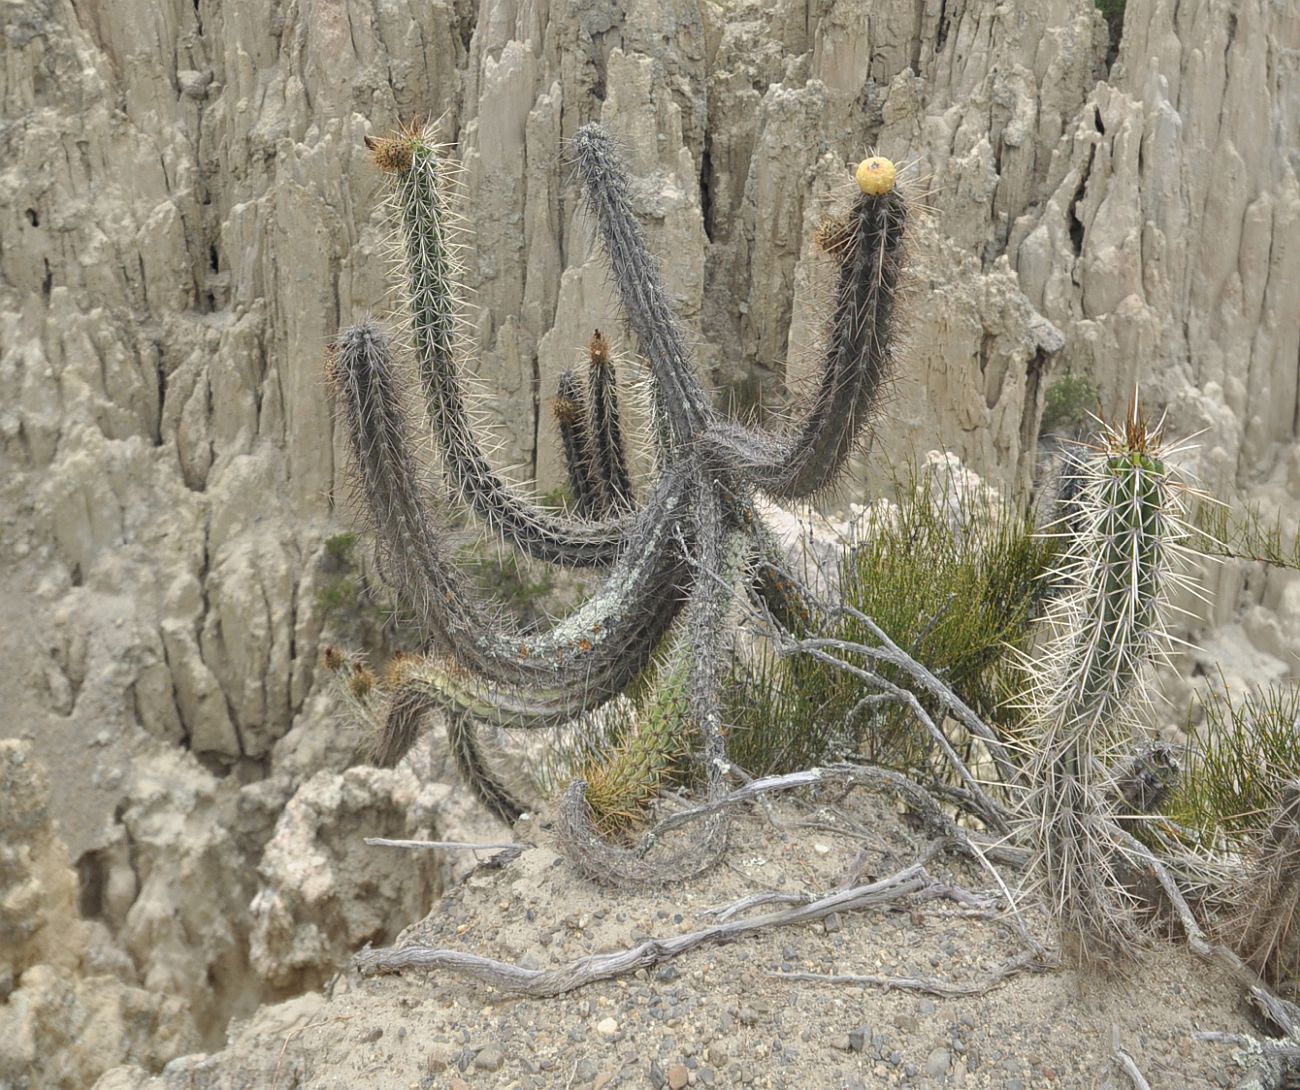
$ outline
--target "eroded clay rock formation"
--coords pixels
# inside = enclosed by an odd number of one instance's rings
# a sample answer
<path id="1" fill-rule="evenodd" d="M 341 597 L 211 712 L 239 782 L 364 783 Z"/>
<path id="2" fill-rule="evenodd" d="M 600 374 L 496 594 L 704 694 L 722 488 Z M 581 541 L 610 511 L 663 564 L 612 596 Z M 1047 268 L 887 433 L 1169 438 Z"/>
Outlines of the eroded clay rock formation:
<path id="1" fill-rule="evenodd" d="M 556 374 L 577 359 L 593 326 L 617 334 L 616 313 L 565 163 L 564 140 L 586 121 L 602 119 L 625 145 L 639 209 L 705 370 L 740 401 L 778 404 L 807 367 L 823 290 L 810 236 L 867 145 L 900 160 L 934 212 L 914 233 L 907 363 L 875 448 L 891 457 L 944 445 L 987 480 L 1026 483 L 1034 470 L 1043 388 L 1067 368 L 1097 380 L 1112 411 L 1138 378 L 1175 433 L 1202 432 L 1196 466 L 1205 482 L 1287 514 L 1299 509 L 1300 115 L 1300 10 L 1268 0 L 1130 0 L 1116 53 L 1092 0 L 1010 5 L 990 0 L 577 1 L 563 9 L 508 1 L 280 3 L 30 0 L 7 14 L 0 152 L 0 607 L 24 623 L 4 626 L 6 733 L 30 738 L 53 775 L 54 805 L 82 879 L 82 906 L 147 980 L 192 999 L 212 964 L 235 965 L 199 1021 L 221 1021 L 246 981 L 253 877 L 289 798 L 317 772 L 345 769 L 359 740 L 330 713 L 316 665 L 322 635 L 374 605 L 338 602 L 338 533 L 356 528 L 341 507 L 346 483 L 320 367 L 324 347 L 341 324 L 386 307 L 385 226 L 362 137 L 417 115 L 438 117 L 459 150 L 472 237 L 464 274 L 477 299 L 468 339 L 502 440 L 499 457 L 546 491 L 561 479 L 546 414 Z M 1228 566 L 1217 571 L 1211 649 L 1249 674 L 1295 672 L 1300 633 L 1297 578 Z M 223 890 L 228 933 L 193 904 L 192 874 L 231 874 Z M 359 548 L 348 576 L 359 586 L 370 565 Z"/>

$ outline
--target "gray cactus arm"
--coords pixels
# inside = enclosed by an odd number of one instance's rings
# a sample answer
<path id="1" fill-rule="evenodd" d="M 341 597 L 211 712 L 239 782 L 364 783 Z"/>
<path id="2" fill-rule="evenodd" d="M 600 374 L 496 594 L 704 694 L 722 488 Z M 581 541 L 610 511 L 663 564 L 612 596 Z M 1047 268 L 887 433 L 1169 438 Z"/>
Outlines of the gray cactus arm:
<path id="1" fill-rule="evenodd" d="M 578 376 L 567 368 L 559 377 L 553 412 L 558 428 L 565 465 L 574 504 L 579 515 L 585 518 L 593 518 L 603 507 L 602 496 L 594 460 L 588 424 L 586 400 Z"/>
<path id="2" fill-rule="evenodd" d="M 416 742 L 429 714 L 436 710 L 445 713 L 449 749 L 461 777 L 490 812 L 509 826 L 522 814 L 522 806 L 487 760 L 478 736 L 478 723 L 474 715 L 462 708 L 450 706 L 440 693 L 417 684 L 406 683 L 398 687 L 390 696 L 382 728 L 371 755 L 374 764 L 383 768 L 395 767 Z"/>
<path id="3" fill-rule="evenodd" d="M 387 572 L 433 646 L 440 648 L 460 667 L 481 677 L 488 686 L 502 686 L 533 700 L 540 694 L 565 692 L 566 707 L 584 707 L 617 691 L 638 673 L 680 608 L 687 570 L 673 527 L 690 502 L 681 472 L 666 474 L 632 525 L 625 547 L 600 590 L 574 613 L 542 632 L 524 632 L 495 618 L 484 609 L 451 556 L 449 544 L 424 506 L 411 453 L 411 442 L 387 342 L 373 325 L 363 323 L 342 332 L 331 363 L 331 377 L 339 395 L 365 506 L 377 526 Z"/>
<path id="4" fill-rule="evenodd" d="M 828 344 L 815 390 L 799 422 L 786 435 L 772 435 L 729 421 L 714 421 L 707 442 L 758 487 L 772 495 L 789 499 L 803 498 L 830 484 L 839 473 L 877 405 L 892 366 L 891 349 L 895 298 L 901 271 L 907 212 L 903 196 L 895 189 L 881 196 L 861 195 L 850 212 L 846 236 L 835 249 L 841 265 Z"/>
<path id="5" fill-rule="evenodd" d="M 701 738 L 709 801 L 716 801 L 726 794 L 727 765 L 721 708 L 722 667 L 729 649 L 724 626 L 732 592 L 727 561 L 729 530 L 717 487 L 696 468 L 693 478 L 696 582 L 685 618 L 691 656 L 689 671 L 689 713 Z M 688 842 L 659 857 L 646 858 L 654 843 L 645 841 L 635 849 L 622 848 L 603 839 L 595 828 L 586 798 L 586 783 L 578 779 L 565 790 L 557 815 L 557 836 L 566 856 L 590 878 L 599 882 L 632 885 L 665 884 L 685 879 L 712 866 L 726 848 L 727 822 L 721 812 L 704 817 Z"/>
<path id="6" fill-rule="evenodd" d="M 472 428 L 455 359 L 456 298 L 446 202 L 439 184 L 440 164 L 434 147 L 418 135 L 409 142 L 409 164 L 394 172 L 396 202 L 401 215 L 404 260 L 411 317 L 410 336 L 419 367 L 420 384 L 450 482 L 457 496 L 496 530 L 531 557 L 570 566 L 601 566 L 614 562 L 630 523 L 618 518 L 599 523 L 560 518 L 536 506 L 501 478 L 484 454 Z"/>
<path id="7" fill-rule="evenodd" d="M 648 250 L 634 214 L 625 172 L 609 137 L 600 126 L 594 123 L 579 128 L 572 141 L 585 199 L 595 215 L 619 299 L 644 357 L 649 361 L 656 414 L 664 421 L 672 450 L 664 452 L 670 457 L 689 444 L 713 415 L 705 391 L 691 365 L 691 357 L 681 326 L 669 305 L 657 262 Z"/>
<path id="8" fill-rule="evenodd" d="M 615 371 L 610 355 L 609 343 L 597 329 L 588 346 L 589 359 L 588 380 L 588 428 L 595 476 L 601 491 L 603 513 L 631 510 L 635 505 L 624 445 Z"/>

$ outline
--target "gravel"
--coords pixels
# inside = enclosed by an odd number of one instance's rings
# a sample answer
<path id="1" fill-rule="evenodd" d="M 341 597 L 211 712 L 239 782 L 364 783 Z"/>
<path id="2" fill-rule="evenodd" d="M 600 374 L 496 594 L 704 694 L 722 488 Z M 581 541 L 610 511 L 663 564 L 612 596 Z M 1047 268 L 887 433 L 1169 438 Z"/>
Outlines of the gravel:
<path id="1" fill-rule="evenodd" d="M 1053 1090 L 1106 1084 L 1115 1040 L 1133 1056 L 1154 1090 L 1194 1090 L 1215 1085 L 1230 1061 L 1227 1051 L 1190 1041 L 1195 1028 L 1248 1032 L 1235 987 L 1174 946 L 1154 946 L 1137 974 L 1122 980 L 1089 980 L 1067 970 L 1015 977 L 985 996 L 947 999 L 900 990 L 783 981 L 770 974 L 783 966 L 886 975 L 922 970 L 940 979 L 964 981 L 1019 951 L 1015 940 L 998 920 L 962 914 L 941 901 L 920 912 L 841 912 L 838 932 L 812 925 L 773 930 L 723 946 L 702 946 L 671 962 L 545 1001 L 508 997 L 445 972 L 361 979 L 346 975 L 312 1016 L 298 1027 L 250 1019 L 224 1051 L 204 1061 L 222 1072 L 211 1090 L 247 1085 L 291 1085 L 284 1073 L 294 1071 L 301 1090 L 416 1090 L 470 1085 L 475 1090 L 641 1090 L 692 1086 L 781 1090 L 962 1086 L 964 1090 Z M 647 936 L 668 937 L 714 922 L 704 911 L 775 886 L 824 892 L 838 884 L 862 848 L 859 840 L 818 832 L 831 851 L 819 855 L 796 829 L 807 813 L 786 799 L 772 805 L 791 833 L 785 840 L 764 817 L 741 816 L 732 838 L 731 865 L 663 891 L 613 891 L 585 883 L 542 845 L 502 869 L 474 874 L 407 933 L 406 939 L 548 969 L 600 951 L 621 950 Z M 922 846 L 891 805 L 856 791 L 838 804 L 880 837 L 881 853 L 863 872 L 886 876 L 914 857 Z M 988 876 L 953 856 L 939 855 L 927 866 L 935 878 L 984 891 Z M 1051 935 L 1032 902 L 1021 909 L 1036 934 Z"/>

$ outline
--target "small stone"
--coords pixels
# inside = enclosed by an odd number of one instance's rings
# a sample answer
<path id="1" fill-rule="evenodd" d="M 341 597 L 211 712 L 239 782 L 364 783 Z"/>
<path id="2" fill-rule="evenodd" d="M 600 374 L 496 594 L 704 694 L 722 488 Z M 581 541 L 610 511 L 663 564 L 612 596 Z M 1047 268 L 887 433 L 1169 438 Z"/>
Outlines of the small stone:
<path id="1" fill-rule="evenodd" d="M 677 1063 L 669 1066 L 666 1072 L 668 1090 L 684 1090 L 689 1081 L 689 1072 L 684 1064 Z"/>
<path id="2" fill-rule="evenodd" d="M 497 1046 L 489 1046 L 479 1052 L 475 1058 L 475 1066 L 482 1070 L 493 1072 L 499 1071 L 505 1060 L 502 1052 Z"/>
<path id="3" fill-rule="evenodd" d="M 452 1050 L 445 1046 L 439 1046 L 431 1050 L 426 1062 L 427 1070 L 434 1075 L 444 1072 L 450 1065 L 454 1054 Z"/>
<path id="4" fill-rule="evenodd" d="M 951 1059 L 950 1054 L 946 1049 L 938 1048 L 929 1053 L 926 1063 L 926 1071 L 932 1078 L 942 1078 L 947 1074 Z"/>
<path id="5" fill-rule="evenodd" d="M 934 1013 L 936 1008 L 934 1001 L 930 999 L 921 999 L 918 1005 L 919 1013 L 923 1015 L 930 1015 Z"/>
<path id="6" fill-rule="evenodd" d="M 835 1035 L 830 1038 L 828 1042 L 831 1048 L 841 1051 L 851 1051 L 851 1043 L 848 1035 Z"/>
<path id="7" fill-rule="evenodd" d="M 825 933 L 835 933 L 841 931 L 841 920 L 839 914 L 832 912 L 825 917 L 823 921 L 823 925 Z"/>
<path id="8" fill-rule="evenodd" d="M 831 850 L 830 846 L 822 843 L 814 843 L 814 849 L 815 853 L 821 856 L 824 856 L 829 854 Z"/>
<path id="9" fill-rule="evenodd" d="M 664 1090 L 667 1086 L 667 1080 L 665 1074 L 656 1061 L 652 1060 L 649 1069 L 649 1077 L 651 1085 L 655 1090 Z"/>
<path id="10" fill-rule="evenodd" d="M 365 1034 L 362 1038 L 363 1043 L 373 1043 L 379 1040 L 383 1035 L 383 1029 L 379 1027 L 375 1027 Z"/>
<path id="11" fill-rule="evenodd" d="M 721 1068 L 726 1066 L 728 1060 L 728 1056 L 725 1049 L 716 1044 L 712 1044 L 707 1048 L 706 1057 L 710 1064 L 717 1068 Z"/>
<path id="12" fill-rule="evenodd" d="M 864 1051 L 867 1046 L 871 1041 L 871 1032 L 869 1027 L 865 1025 L 851 1031 L 848 1035 L 848 1041 L 850 1050 L 860 1053 Z"/>
<path id="13" fill-rule="evenodd" d="M 655 976 L 658 981 L 665 982 L 671 982 L 677 980 L 680 976 L 680 970 L 674 965 L 668 964 L 656 971 Z"/>
<path id="14" fill-rule="evenodd" d="M 597 1023 L 596 1029 L 599 1034 L 607 1038 L 613 1037 L 619 1031 L 619 1023 L 612 1017 L 606 1017 Z"/>

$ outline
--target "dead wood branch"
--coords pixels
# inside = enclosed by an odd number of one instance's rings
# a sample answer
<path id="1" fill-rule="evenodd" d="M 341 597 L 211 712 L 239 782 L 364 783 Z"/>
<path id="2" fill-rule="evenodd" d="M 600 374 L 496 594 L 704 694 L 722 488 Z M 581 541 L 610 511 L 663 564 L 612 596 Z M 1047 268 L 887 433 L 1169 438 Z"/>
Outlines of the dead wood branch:
<path id="1" fill-rule="evenodd" d="M 363 839 L 366 845 L 371 846 L 411 849 L 484 851 L 498 851 L 515 849 L 522 851 L 532 845 L 516 843 L 482 843 L 397 839 L 369 837 Z"/>
<path id="2" fill-rule="evenodd" d="M 1010 977 L 1022 972 L 1039 972 L 1052 968 L 1051 964 L 1034 951 L 1028 950 L 1002 963 L 977 980 L 968 982 L 952 982 L 922 977 L 894 977 L 872 974 L 825 974 L 795 971 L 777 971 L 769 973 L 770 977 L 783 980 L 883 988 L 887 991 L 892 990 L 910 991 L 946 998 L 955 998 L 983 995 L 1005 983 Z"/>
<path id="3" fill-rule="evenodd" d="M 557 996 L 597 981 L 612 978 L 662 963 L 704 944 L 729 942 L 770 928 L 788 926 L 822 919 L 832 913 L 876 907 L 902 898 L 940 893 L 920 861 L 882 880 L 829 895 L 792 909 L 737 922 L 720 924 L 666 939 L 650 939 L 625 951 L 587 956 L 555 969 L 535 970 L 463 952 L 418 945 L 361 951 L 352 963 L 363 975 L 398 972 L 409 969 L 446 971 L 512 993 L 537 997 Z"/>
<path id="4" fill-rule="evenodd" d="M 926 789 L 901 773 L 871 766 L 842 763 L 753 780 L 722 798 L 677 812 L 663 819 L 652 828 L 645 839 L 652 843 L 665 833 L 699 819 L 739 805 L 766 794 L 834 784 L 871 787 L 895 796 L 917 814 L 932 834 L 952 841 L 966 854 L 1013 866 L 1024 865 L 1025 853 L 997 842 L 982 843 L 961 827 L 945 812 Z"/>
<path id="5" fill-rule="evenodd" d="M 1177 884 L 1167 869 L 1144 844 L 1116 825 L 1113 830 L 1125 848 L 1155 875 L 1178 917 L 1189 946 L 1198 956 L 1208 959 L 1213 958 L 1215 952 L 1191 910 Z"/>
<path id="6" fill-rule="evenodd" d="M 1150 1085 L 1141 1072 L 1132 1056 L 1122 1049 L 1117 1049 L 1115 1053 L 1115 1060 L 1128 1077 L 1136 1090 L 1151 1090 Z"/>

